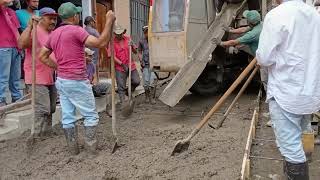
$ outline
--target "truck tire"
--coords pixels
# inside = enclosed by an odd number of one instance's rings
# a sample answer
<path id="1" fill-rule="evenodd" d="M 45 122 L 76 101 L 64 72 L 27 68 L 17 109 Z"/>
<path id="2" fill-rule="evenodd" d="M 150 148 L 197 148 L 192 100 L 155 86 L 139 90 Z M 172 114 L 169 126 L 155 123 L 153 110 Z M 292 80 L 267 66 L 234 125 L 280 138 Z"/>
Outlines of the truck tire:
<path id="1" fill-rule="evenodd" d="M 224 90 L 224 85 L 223 81 L 222 83 L 217 81 L 217 71 L 216 67 L 206 67 L 206 68 L 202 73 L 197 80 L 190 89 L 189 91 L 194 94 L 204 96 L 216 95 L 217 94 Z"/>

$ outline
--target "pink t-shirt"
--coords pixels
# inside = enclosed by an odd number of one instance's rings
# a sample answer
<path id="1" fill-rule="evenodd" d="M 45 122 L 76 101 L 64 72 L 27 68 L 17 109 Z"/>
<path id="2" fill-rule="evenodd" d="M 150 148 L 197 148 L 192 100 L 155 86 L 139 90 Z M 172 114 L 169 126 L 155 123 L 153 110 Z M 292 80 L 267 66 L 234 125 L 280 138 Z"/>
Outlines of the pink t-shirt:
<path id="1" fill-rule="evenodd" d="M 130 42 L 130 37 L 126 36 L 123 37 L 125 38 L 120 41 L 116 38 L 114 38 L 114 43 L 115 57 L 119 60 L 124 64 L 128 66 L 129 64 L 129 47 L 128 43 Z M 115 63 L 115 69 L 118 71 L 124 72 L 123 68 L 119 64 Z M 132 61 L 131 69 L 134 70 L 136 69 L 136 66 L 133 60 Z M 110 48 L 108 50 L 108 54 L 111 55 Z"/>
<path id="2" fill-rule="evenodd" d="M 53 85 L 54 81 L 53 76 L 54 70 L 44 64 L 37 57 L 36 62 L 36 84 L 43 85 Z M 25 83 L 27 84 L 31 84 L 32 82 L 32 47 L 26 49 L 26 55 L 24 63 L 25 79 Z M 42 28 L 43 27 L 38 26 L 37 31 L 37 51 L 36 55 L 40 53 L 41 48 L 47 41 L 49 37 L 49 33 Z M 49 56 L 52 60 L 56 61 L 54 54 L 53 53 Z"/>
<path id="3" fill-rule="evenodd" d="M 0 48 L 14 48 L 18 47 L 17 42 L 18 34 L 18 28 L 20 28 L 20 25 L 15 13 L 16 12 L 11 9 L 6 7 L 0 6 Z"/>
<path id="4" fill-rule="evenodd" d="M 50 34 L 49 38 L 45 46 L 47 48 L 52 50 L 55 54 L 58 66 L 57 71 L 57 76 L 64 79 L 75 80 L 86 80 L 87 78 L 86 70 L 85 53 L 84 51 L 85 47 L 85 41 L 89 35 L 82 27 L 74 25 L 63 25 L 58 28 Z"/>

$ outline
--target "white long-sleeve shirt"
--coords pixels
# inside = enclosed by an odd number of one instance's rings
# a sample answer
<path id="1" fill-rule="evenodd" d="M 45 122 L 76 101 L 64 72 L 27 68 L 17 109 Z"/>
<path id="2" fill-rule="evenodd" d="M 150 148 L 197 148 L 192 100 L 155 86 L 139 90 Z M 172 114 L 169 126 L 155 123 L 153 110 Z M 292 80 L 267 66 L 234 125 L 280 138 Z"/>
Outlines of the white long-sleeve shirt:
<path id="1" fill-rule="evenodd" d="M 256 53 L 258 62 L 260 65 L 268 68 L 268 85 L 267 100 L 274 98 L 283 109 L 291 113 L 298 114 L 310 114 L 320 109 L 320 16 L 313 7 L 307 5 L 301 0 L 290 0 L 283 3 L 268 13 L 265 18 L 261 35 L 258 49 Z"/>

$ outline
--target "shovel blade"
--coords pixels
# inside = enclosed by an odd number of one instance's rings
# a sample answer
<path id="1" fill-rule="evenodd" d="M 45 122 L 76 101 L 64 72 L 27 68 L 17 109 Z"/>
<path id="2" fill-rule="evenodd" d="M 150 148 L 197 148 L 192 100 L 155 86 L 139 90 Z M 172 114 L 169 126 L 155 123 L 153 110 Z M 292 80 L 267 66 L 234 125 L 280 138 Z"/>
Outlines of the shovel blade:
<path id="1" fill-rule="evenodd" d="M 135 103 L 133 100 L 128 100 L 130 101 L 125 102 L 123 105 L 122 111 L 121 112 L 123 116 L 124 117 L 128 117 L 132 114 L 134 109 Z"/>
<path id="2" fill-rule="evenodd" d="M 175 146 L 173 152 L 172 150 L 171 156 L 175 156 L 173 155 L 181 153 L 183 152 L 187 150 L 188 150 L 190 143 L 190 141 L 185 141 L 181 140 L 177 142 Z"/>
<path id="3" fill-rule="evenodd" d="M 121 147 L 118 143 L 117 139 L 114 145 L 112 150 L 112 154 L 114 154 L 115 153 L 117 149 Z"/>

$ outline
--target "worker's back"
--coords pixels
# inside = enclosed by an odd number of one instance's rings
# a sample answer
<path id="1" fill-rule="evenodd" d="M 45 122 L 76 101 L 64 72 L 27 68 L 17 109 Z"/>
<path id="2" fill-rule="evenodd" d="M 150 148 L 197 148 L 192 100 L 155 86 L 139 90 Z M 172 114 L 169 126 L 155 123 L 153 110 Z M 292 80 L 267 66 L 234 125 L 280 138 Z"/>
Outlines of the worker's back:
<path id="1" fill-rule="evenodd" d="M 320 107 L 320 47 L 320 17 L 313 7 L 307 5 L 301 0 L 293 0 L 288 2 L 283 3 L 268 13 L 265 19 L 264 26 L 265 30 L 261 33 L 259 48 L 257 52 L 257 57 L 261 59 L 264 66 L 269 66 L 269 76 L 268 93 L 269 97 L 275 97 L 278 103 L 286 110 L 290 112 L 305 114 L 306 112 L 311 113 L 315 111 L 314 107 Z M 304 104 L 304 99 L 309 99 L 308 104 Z M 295 102 L 295 108 L 289 105 Z"/>

